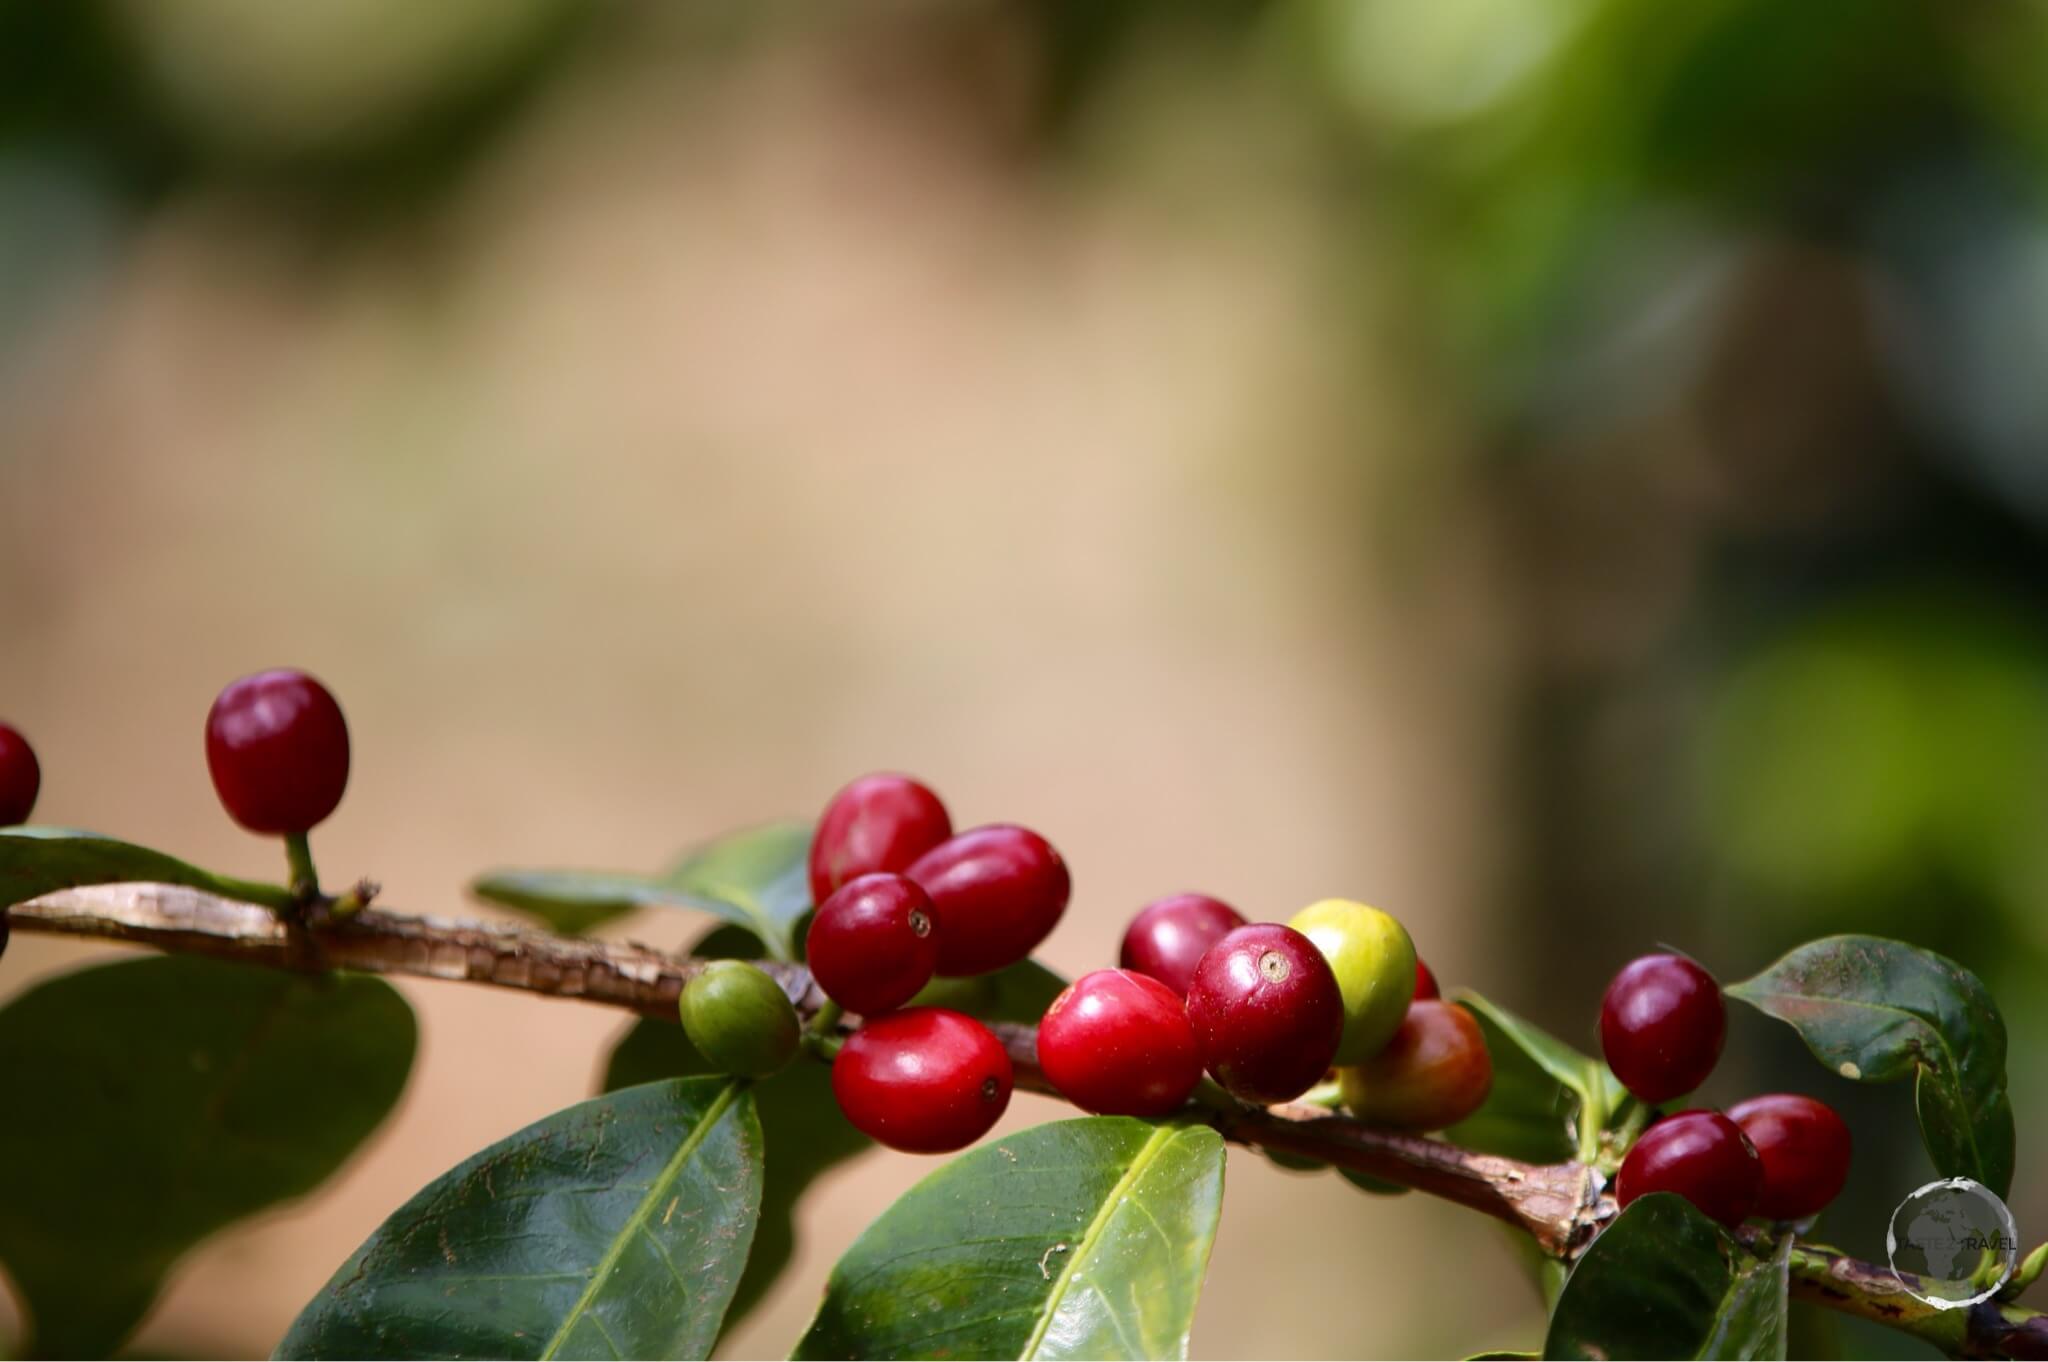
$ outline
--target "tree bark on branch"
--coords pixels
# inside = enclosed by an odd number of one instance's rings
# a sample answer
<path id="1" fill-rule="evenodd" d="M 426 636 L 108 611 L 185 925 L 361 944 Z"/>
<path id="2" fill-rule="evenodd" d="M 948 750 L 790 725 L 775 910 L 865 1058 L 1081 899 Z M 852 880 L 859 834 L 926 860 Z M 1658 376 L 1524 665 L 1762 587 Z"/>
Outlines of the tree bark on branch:
<path id="1" fill-rule="evenodd" d="M 14 930 L 113 941 L 306 973 L 335 969 L 481 984 L 606 1005 L 674 1022 L 680 990 L 704 963 L 641 945 L 567 937 L 515 926 L 368 909 L 340 918 L 317 906 L 301 920 L 187 887 L 124 883 L 61 890 L 6 910 Z M 1374 1127 L 1310 1104 L 1292 1103 L 1262 1109 L 1233 1104 L 1207 1109 L 1206 1118 L 1229 1141 L 1315 1160 L 1417 1190 L 1484 1212 L 1529 1234 L 1547 1254 L 1570 1261 L 1618 1211 L 1596 1170 L 1576 1162 L 1541 1166 L 1465 1150 L 1444 1141 Z M 1939 1311 L 1913 1296 L 1892 1270 L 1802 1243 L 1792 1253 L 1791 1288 L 1795 1297 L 1911 1333 L 1959 1357 L 2048 1357 L 2048 1315 L 2003 1303 Z M 1016 1086 L 1057 1096 L 1036 1065 L 1035 1027 L 995 1024 L 1018 1072 Z M 826 1002 L 801 965 L 760 961 L 807 1018 Z"/>

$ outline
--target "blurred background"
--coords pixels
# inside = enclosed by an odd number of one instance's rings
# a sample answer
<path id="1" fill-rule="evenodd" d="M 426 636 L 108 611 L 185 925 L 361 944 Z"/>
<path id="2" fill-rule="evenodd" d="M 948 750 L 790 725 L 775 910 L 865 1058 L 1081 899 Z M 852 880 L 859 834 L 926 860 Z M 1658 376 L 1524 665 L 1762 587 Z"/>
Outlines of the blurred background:
<path id="1" fill-rule="evenodd" d="M 1798 941 L 1842 929 L 1894 934 L 1955 956 L 1987 979 L 2006 1011 L 2022 1149 L 2013 1203 L 2025 1246 L 2048 1235 L 2039 1139 L 2048 1119 L 2048 168 L 2048 6 L 2033 0 L 1276 0 L 883 0 L 856 7 L 666 0 L 0 1 L 0 711 L 38 744 L 46 778 L 37 821 L 98 828 L 240 874 L 280 874 L 275 849 L 232 828 L 208 790 L 200 727 L 218 686 L 259 666 L 304 665 L 340 694 L 356 737 L 351 794 L 316 842 L 330 879 L 375 874 L 394 906 L 450 913 L 471 873 L 503 863 L 655 869 L 700 837 L 820 806 L 846 778 L 881 766 L 928 778 L 966 824 L 1006 818 L 1041 828 L 1069 857 L 1078 895 L 1045 958 L 1068 973 L 1110 962 L 1124 920 L 1149 897 L 1200 888 L 1267 918 L 1335 893 L 1396 911 L 1436 970 L 1590 1047 L 1603 982 L 1631 954 L 1665 941 L 1743 978 Z M 132 1347 L 148 1354 L 262 1356 L 338 1262 L 404 1198 L 475 1149 L 585 1095 L 622 1021 L 603 1009 L 410 982 L 424 1048 L 401 1111 L 336 1182 L 186 1258 Z M 1235 1150 L 1196 1356 L 1406 1356 L 1537 1345 L 1542 1311 L 1503 1232 L 1444 1205 L 1371 1197 Z M 1859 1135 L 1856 1181 L 1821 1233 L 1880 1259 L 1890 1208 L 1930 1176 L 1903 1088 L 1856 1088 L 1811 1064 L 1788 1029 L 1743 1011 L 1709 1101 L 1789 1086 L 1841 1105 Z M 871 1153 L 807 1202 L 795 1268 L 725 1343 L 731 1356 L 785 1354 L 841 1249 L 931 1163 Z M 0 996 L 109 951 L 24 937 L 0 968 Z M 1906 1340 L 1801 1314 L 1793 1353 L 1898 1355 Z M 616 932 L 673 947 L 697 925 L 642 915 Z M 1059 1109 L 1020 1097 L 1012 1128 Z"/>

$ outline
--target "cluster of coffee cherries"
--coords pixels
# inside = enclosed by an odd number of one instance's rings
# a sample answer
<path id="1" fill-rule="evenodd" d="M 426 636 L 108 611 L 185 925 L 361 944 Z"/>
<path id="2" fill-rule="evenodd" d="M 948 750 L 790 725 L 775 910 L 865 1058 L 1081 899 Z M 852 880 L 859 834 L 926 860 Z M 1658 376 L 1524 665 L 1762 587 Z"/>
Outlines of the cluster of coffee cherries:
<path id="1" fill-rule="evenodd" d="M 1014 1066 L 1002 1042 L 981 1022 L 946 1007 L 912 1004 L 937 976 L 963 977 L 989 974 L 1024 960 L 1057 924 L 1070 898 L 1070 875 L 1059 853 L 1040 835 L 1015 824 L 991 824 L 955 834 L 948 811 L 931 789 L 906 777 L 882 774 L 858 779 L 834 795 L 816 826 L 808 866 L 815 909 L 804 951 L 813 979 L 832 1001 L 862 1021 L 832 1061 L 834 1097 L 851 1123 L 883 1145 L 911 1152 L 939 1153 L 963 1147 L 987 1132 L 1008 1106 Z"/>
<path id="2" fill-rule="evenodd" d="M 1773 1093 L 1753 1097 L 1723 1111 L 1687 1109 L 1651 1122 L 1627 1154 L 1618 1173 L 1615 1196 L 1622 1207 L 1652 1192 L 1675 1192 L 1713 1219 L 1732 1226 L 1755 1214 L 1773 1220 L 1797 1220 L 1819 1213 L 1842 1189 L 1850 1167 L 1851 1137 L 1845 1122 L 1827 1105 L 1801 1094 Z M 1602 1048 L 1611 1071 L 1635 1097 L 1651 1108 L 1695 1091 L 1716 1067 L 1725 1037 L 1725 1009 L 1717 981 L 1697 963 L 1675 954 L 1653 954 L 1630 961 L 1605 991 L 1600 1022 Z"/>
<path id="3" fill-rule="evenodd" d="M 1447 1127 L 1478 1109 L 1491 1085 L 1491 1061 L 1471 1014 L 1443 1002 L 1399 921 L 1363 904 L 1326 899 L 1283 923 L 1252 924 L 1214 897 L 1185 893 L 1146 906 L 1126 930 L 1119 968 L 1094 971 L 1071 984 L 1048 1006 L 1037 1031 L 1037 1061 L 1048 1081 L 1077 1107 L 1099 1114 L 1161 1117 L 1186 1103 L 1206 1072 L 1235 1097 L 1262 1105 L 1288 1101 L 1329 1080 L 1351 1111 L 1377 1123 L 1422 1130 Z M 1014 1079 L 1010 1057 L 988 1026 L 960 1012 L 917 1002 L 935 980 L 991 973 L 1024 960 L 1057 924 L 1071 893 L 1068 869 L 1045 839 L 1017 825 L 986 826 L 955 835 L 943 804 L 927 787 L 904 776 L 873 774 L 836 794 L 816 827 L 809 869 L 817 907 L 806 941 L 806 961 L 821 991 L 861 1023 L 833 1061 L 834 1094 L 850 1122 L 886 1146 L 913 1152 L 947 1152 L 978 1140 L 1004 1112 Z"/>
<path id="4" fill-rule="evenodd" d="M 1350 1112 L 1375 1124 L 1414 1130 L 1440 1129 L 1461 1121 L 1482 1105 L 1491 1087 L 1493 1065 L 1472 1014 L 1439 998 L 1437 984 L 1398 919 L 1362 903 L 1330 898 L 1307 906 L 1287 923 L 1249 923 L 1230 906 L 1203 894 L 1181 894 L 1148 905 L 1128 924 L 1117 969 L 1096 971 L 1077 980 L 1047 1009 L 1038 1034 L 1039 1062 L 1053 1086 L 1078 1106 L 1099 1113 L 1158 1117 L 1186 1101 L 1205 1071 L 1232 1096 L 1261 1106 L 1292 1100 L 1329 1081 Z"/>

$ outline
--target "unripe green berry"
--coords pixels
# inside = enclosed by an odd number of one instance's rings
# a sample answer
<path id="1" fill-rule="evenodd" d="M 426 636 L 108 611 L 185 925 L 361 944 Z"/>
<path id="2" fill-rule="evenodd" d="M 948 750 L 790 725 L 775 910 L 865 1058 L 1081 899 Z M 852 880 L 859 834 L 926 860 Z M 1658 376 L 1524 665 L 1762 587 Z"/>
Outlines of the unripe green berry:
<path id="1" fill-rule="evenodd" d="M 796 1011 L 780 985 L 761 970 L 742 961 L 724 960 L 708 962 L 685 986 L 679 998 L 680 1019 L 691 1044 L 719 1071 L 747 1078 L 765 1077 L 783 1068 L 798 1053 L 802 1027 Z"/>
<path id="2" fill-rule="evenodd" d="M 1340 1066 L 1358 1065 L 1381 1051 L 1402 1023 L 1414 994 L 1417 977 L 1415 951 L 1406 929 L 1392 915 L 1358 902 L 1327 898 L 1300 911 L 1287 924 L 1312 940 L 1331 965 L 1344 1001 L 1344 1028 L 1335 1062 Z"/>

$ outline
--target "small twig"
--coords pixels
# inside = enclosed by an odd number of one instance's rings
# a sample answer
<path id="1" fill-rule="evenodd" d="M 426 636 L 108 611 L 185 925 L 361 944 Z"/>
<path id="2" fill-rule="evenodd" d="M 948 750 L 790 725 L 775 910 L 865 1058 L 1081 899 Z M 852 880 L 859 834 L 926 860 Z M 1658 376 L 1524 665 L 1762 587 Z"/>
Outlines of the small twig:
<path id="1" fill-rule="evenodd" d="M 344 918 L 352 916 L 370 905 L 381 891 L 381 885 L 366 878 L 359 880 L 347 890 L 327 904 L 327 910 L 334 918 Z"/>
<path id="2" fill-rule="evenodd" d="M 642 945 L 563 937 L 507 925 L 399 914 L 368 907 L 343 919 L 315 908 L 301 928 L 308 950 L 294 949 L 294 929 L 268 908 L 228 900 L 196 889 L 162 885 L 95 885 L 56 892 L 8 910 L 17 930 L 123 941 L 164 950 L 299 971 L 335 968 L 483 984 L 622 1007 L 650 1016 L 674 1019 L 681 987 L 702 965 Z M 808 975 L 799 966 L 762 961 L 760 967 L 800 998 L 810 990 Z"/>
<path id="3" fill-rule="evenodd" d="M 1876 1321 L 1920 1338 L 1952 1356 L 1971 1358 L 2034 1358 L 2048 1356 L 2048 1315 L 2020 1307 L 1989 1302 L 1968 1308 L 1939 1309 L 1911 1292 L 1920 1279 L 1813 1245 L 1795 1244 L 1790 1259 L 1791 1292 L 1795 1297 Z"/>
<path id="4" fill-rule="evenodd" d="M 706 963 L 636 944 L 565 937 L 518 927 L 362 909 L 348 915 L 319 904 L 300 922 L 283 922 L 272 909 L 179 886 L 97 885 L 57 892 L 7 910 L 17 931 L 103 939 L 302 972 L 335 968 L 483 984 L 612 1006 L 673 1022 L 681 987 Z M 1231 1141 L 1331 1164 L 1478 1209 L 1528 1233 L 1551 1256 L 1571 1261 L 1616 1209 L 1597 1171 L 1577 1161 L 1541 1166 L 1468 1151 L 1447 1142 L 1370 1126 L 1307 1102 L 1255 1109 L 1227 1101 L 1204 1106 L 1202 1116 Z M 2042 1356 L 2048 1345 L 2048 1315 L 2008 1304 L 1941 1312 L 1911 1296 L 1890 1269 L 1803 1244 L 1791 1253 L 1791 1289 L 1796 1297 L 1912 1333 L 1958 1356 Z M 1035 1027 L 995 1024 L 1015 1066 L 1017 1087 L 1052 1094 L 1036 1063 Z M 811 1020 L 830 1005 L 798 964 L 758 961 Z"/>

